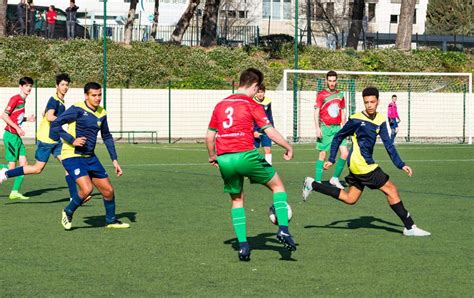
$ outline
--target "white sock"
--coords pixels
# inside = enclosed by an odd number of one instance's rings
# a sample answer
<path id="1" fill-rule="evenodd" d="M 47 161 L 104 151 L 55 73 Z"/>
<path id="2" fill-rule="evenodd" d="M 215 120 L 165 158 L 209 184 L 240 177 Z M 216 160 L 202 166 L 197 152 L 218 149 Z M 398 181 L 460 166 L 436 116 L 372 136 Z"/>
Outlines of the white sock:
<path id="1" fill-rule="evenodd" d="M 265 159 L 271 166 L 272 164 L 272 154 L 265 154 Z"/>

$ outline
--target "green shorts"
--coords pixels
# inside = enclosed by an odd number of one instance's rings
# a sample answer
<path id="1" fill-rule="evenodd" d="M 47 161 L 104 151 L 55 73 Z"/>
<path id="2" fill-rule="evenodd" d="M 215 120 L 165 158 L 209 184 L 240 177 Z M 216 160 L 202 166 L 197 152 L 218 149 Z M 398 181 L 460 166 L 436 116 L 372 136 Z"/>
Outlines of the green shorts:
<path id="1" fill-rule="evenodd" d="M 327 126 L 323 124 L 320 125 L 322 136 L 322 137 L 317 139 L 316 145 L 316 149 L 320 151 L 329 151 L 334 137 L 339 131 L 342 127 L 339 125 L 333 125 Z M 347 141 L 348 140 L 344 139 L 341 144 L 340 146 L 347 146 Z"/>
<path id="2" fill-rule="evenodd" d="M 6 161 L 10 162 L 14 162 L 18 161 L 19 156 L 26 156 L 26 152 L 25 147 L 20 136 L 17 134 L 10 133 L 9 131 L 4 131 L 3 139 L 5 147 L 5 155 Z"/>
<path id="3" fill-rule="evenodd" d="M 253 150 L 249 151 L 224 154 L 217 157 L 217 160 L 222 177 L 224 181 L 224 193 L 237 194 L 242 192 L 244 177 L 248 177 L 251 183 L 265 184 L 272 179 L 276 172 L 272 166 L 267 162 L 263 156 L 259 154 L 257 150 Z"/>

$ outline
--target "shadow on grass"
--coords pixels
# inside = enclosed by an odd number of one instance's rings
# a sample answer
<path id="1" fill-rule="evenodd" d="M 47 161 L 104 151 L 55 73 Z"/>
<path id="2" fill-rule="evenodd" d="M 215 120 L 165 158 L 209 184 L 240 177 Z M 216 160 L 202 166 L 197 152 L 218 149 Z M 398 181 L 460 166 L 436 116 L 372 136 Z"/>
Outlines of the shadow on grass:
<path id="1" fill-rule="evenodd" d="M 84 223 L 88 225 L 86 226 L 80 226 L 74 227 L 74 219 L 73 222 L 73 227 L 71 230 L 90 228 L 96 228 L 105 227 L 105 215 L 101 215 L 99 216 L 89 216 L 85 218 Z M 136 222 L 136 212 L 121 212 L 123 213 L 116 214 L 117 219 L 127 218 L 129 222 Z"/>
<path id="2" fill-rule="evenodd" d="M 26 195 L 24 196 L 31 196 L 29 200 L 13 200 L 7 203 L 4 204 L 6 205 L 25 204 L 53 204 L 58 203 L 69 202 L 70 198 L 69 197 L 48 201 L 35 201 L 33 197 L 34 196 L 30 194 L 33 192 L 28 192 L 24 194 Z M 96 196 L 101 195 L 101 194 L 97 192 L 92 194 L 92 197 Z M 89 206 L 87 205 L 91 203 L 86 203 L 86 204 L 81 207 L 87 207 Z"/>
<path id="3" fill-rule="evenodd" d="M 310 225 L 305 226 L 304 228 L 319 228 L 342 229 L 358 229 L 362 228 L 369 229 L 378 229 L 385 230 L 389 232 L 398 233 L 402 233 L 402 231 L 393 227 L 399 228 L 404 226 L 390 222 L 371 216 L 360 216 L 362 217 L 351 219 L 335 221 L 324 226 Z M 384 224 L 382 225 L 376 225 L 379 224 Z"/>
<path id="4" fill-rule="evenodd" d="M 67 189 L 67 187 L 63 186 L 59 187 L 49 188 L 40 189 L 32 191 L 29 191 L 22 194 L 28 197 L 32 197 L 41 195 L 48 192 L 60 190 L 65 189 Z M 2 195 L 4 196 L 0 196 L 0 197 L 4 197 L 8 198 L 9 195 Z"/>
<path id="5" fill-rule="evenodd" d="M 252 250 L 268 250 L 277 251 L 281 256 L 280 260 L 287 261 L 298 261 L 292 257 L 291 252 L 284 248 L 280 242 L 276 238 L 276 233 L 262 233 L 258 235 L 253 237 L 247 237 L 249 245 Z M 224 244 L 230 245 L 235 251 L 239 251 L 240 247 L 238 242 L 236 238 L 235 238 L 224 241 Z"/>

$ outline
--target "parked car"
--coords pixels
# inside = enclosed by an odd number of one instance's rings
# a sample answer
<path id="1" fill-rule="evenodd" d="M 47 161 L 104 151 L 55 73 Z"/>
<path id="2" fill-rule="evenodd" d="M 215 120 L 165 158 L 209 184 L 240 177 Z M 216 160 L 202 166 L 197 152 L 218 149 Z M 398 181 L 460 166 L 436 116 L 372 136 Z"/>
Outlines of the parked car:
<path id="1" fill-rule="evenodd" d="M 7 6 L 7 35 L 15 35 L 19 34 L 19 25 L 17 21 L 17 15 L 16 13 L 17 5 L 11 4 Z M 54 38 L 59 39 L 64 39 L 67 37 L 66 20 L 66 14 L 63 10 L 56 8 L 57 16 Z M 89 34 L 84 26 L 76 23 L 75 32 L 76 38 L 90 38 Z M 34 6 L 36 12 L 40 11 L 45 14 L 49 8 L 46 6 Z M 28 29 L 35 24 L 30 24 L 29 17 L 27 25 Z M 32 13 L 29 10 L 28 13 Z"/>

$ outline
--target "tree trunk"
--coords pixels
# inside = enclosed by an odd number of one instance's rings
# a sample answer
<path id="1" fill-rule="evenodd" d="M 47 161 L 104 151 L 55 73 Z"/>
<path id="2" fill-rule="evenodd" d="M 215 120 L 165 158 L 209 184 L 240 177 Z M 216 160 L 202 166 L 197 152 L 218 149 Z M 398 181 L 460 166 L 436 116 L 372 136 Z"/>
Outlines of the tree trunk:
<path id="1" fill-rule="evenodd" d="M 201 46 L 205 47 L 209 47 L 217 44 L 217 25 L 218 13 L 220 5 L 220 0 L 207 0 L 205 6 L 203 17 L 203 20 L 201 32 Z"/>
<path id="2" fill-rule="evenodd" d="M 152 37 L 154 41 L 156 38 L 158 24 L 159 10 L 159 0 L 155 0 L 154 7 L 154 13 L 153 22 L 151 30 L 151 37 Z"/>
<path id="3" fill-rule="evenodd" d="M 400 17 L 398 27 L 395 47 L 401 50 L 408 51 L 411 49 L 411 42 L 413 23 L 413 18 L 416 4 L 416 0 L 402 0 L 401 2 Z"/>
<path id="4" fill-rule="evenodd" d="M 171 36 L 171 41 L 172 43 L 181 44 L 184 33 L 186 32 L 191 22 L 194 15 L 196 9 L 200 3 L 200 0 L 191 0 L 188 5 L 188 6 L 178 22 Z"/>
<path id="5" fill-rule="evenodd" d="M 2 37 L 6 36 L 7 32 L 6 33 L 7 19 L 7 0 L 0 0 L 0 37 Z"/>
<path id="6" fill-rule="evenodd" d="M 126 25 L 125 23 L 124 42 L 127 46 L 131 43 L 132 37 L 132 33 L 135 17 L 136 12 L 136 8 L 138 1 L 139 0 L 131 0 Z"/>
<path id="7" fill-rule="evenodd" d="M 365 0 L 354 0 L 353 5 L 351 20 L 351 24 L 349 32 L 346 46 L 349 47 L 354 48 L 356 51 L 358 46 L 360 33 L 362 28 L 362 22 L 364 14 L 365 2 Z"/>
<path id="8" fill-rule="evenodd" d="M 312 24 L 311 20 L 312 14 L 312 7 L 311 0 L 306 0 L 306 10 L 307 28 L 307 45 L 311 45 L 312 43 Z"/>

